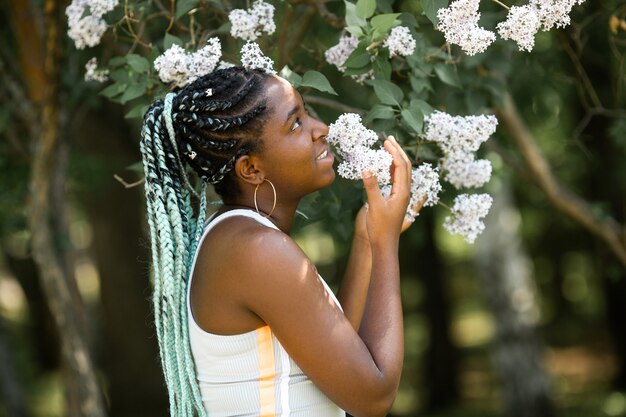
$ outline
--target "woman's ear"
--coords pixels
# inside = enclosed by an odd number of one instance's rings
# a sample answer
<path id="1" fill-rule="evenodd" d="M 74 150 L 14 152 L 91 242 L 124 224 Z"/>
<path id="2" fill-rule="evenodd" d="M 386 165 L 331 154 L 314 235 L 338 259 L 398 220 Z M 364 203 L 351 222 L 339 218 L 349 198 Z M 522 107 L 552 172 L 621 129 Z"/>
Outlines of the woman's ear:
<path id="1" fill-rule="evenodd" d="M 237 159 L 234 168 L 236 176 L 240 178 L 243 181 L 250 184 L 255 185 L 262 183 L 264 180 L 265 176 L 263 172 L 260 168 L 260 162 L 256 156 L 252 155 L 244 155 Z"/>

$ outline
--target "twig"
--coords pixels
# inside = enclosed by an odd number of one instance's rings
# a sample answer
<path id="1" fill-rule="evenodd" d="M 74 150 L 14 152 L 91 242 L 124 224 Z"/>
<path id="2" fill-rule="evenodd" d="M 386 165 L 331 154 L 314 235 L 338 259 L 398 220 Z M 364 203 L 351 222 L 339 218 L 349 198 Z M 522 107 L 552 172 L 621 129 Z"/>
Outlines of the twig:
<path id="1" fill-rule="evenodd" d="M 326 7 L 324 0 L 311 0 L 308 2 L 316 6 L 318 12 L 321 16 L 323 18 L 332 26 L 339 29 L 343 29 L 345 26 L 344 21 L 336 16 L 336 15 L 330 12 Z"/>
<path id="2" fill-rule="evenodd" d="M 495 3 L 501 6 L 507 10 L 511 10 L 510 9 L 509 7 L 498 0 L 491 0 Z"/>
<path id="3" fill-rule="evenodd" d="M 356 113 L 362 115 L 364 115 L 368 112 L 365 110 L 349 106 L 338 102 L 331 99 L 310 95 L 304 95 L 303 97 L 305 102 L 313 104 L 317 104 L 346 113 Z"/>
<path id="4" fill-rule="evenodd" d="M 145 182 L 145 178 L 142 179 L 135 182 L 131 183 L 126 182 L 122 177 L 117 174 L 114 174 L 113 177 L 127 189 L 133 188 L 142 184 Z"/>

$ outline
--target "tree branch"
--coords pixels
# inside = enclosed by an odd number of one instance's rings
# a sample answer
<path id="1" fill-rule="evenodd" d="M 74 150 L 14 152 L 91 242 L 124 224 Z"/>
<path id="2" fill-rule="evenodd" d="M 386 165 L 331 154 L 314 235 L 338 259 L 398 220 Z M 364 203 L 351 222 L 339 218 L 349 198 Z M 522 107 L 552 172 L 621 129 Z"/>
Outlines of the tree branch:
<path id="1" fill-rule="evenodd" d="M 341 103 L 334 100 L 312 95 L 304 95 L 303 97 L 305 102 L 312 104 L 317 104 L 346 113 L 356 113 L 362 116 L 368 112 L 365 110 L 349 106 Z"/>
<path id="2" fill-rule="evenodd" d="M 551 203 L 559 210 L 581 225 L 591 233 L 602 240 L 621 263 L 626 268 L 626 241 L 622 226 L 609 216 L 601 216 L 595 213 L 589 203 L 573 193 L 560 183 L 554 176 L 549 165 L 525 123 L 521 117 L 510 95 L 506 94 L 502 107 L 496 109 L 499 118 L 510 133 L 527 164 L 533 179 L 544 192 Z"/>

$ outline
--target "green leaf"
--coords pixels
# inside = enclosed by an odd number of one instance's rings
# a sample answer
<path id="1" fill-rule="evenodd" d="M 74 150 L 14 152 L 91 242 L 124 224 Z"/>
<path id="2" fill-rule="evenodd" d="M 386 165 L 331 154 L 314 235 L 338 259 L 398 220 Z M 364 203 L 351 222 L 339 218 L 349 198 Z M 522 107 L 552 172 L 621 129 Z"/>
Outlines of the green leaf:
<path id="1" fill-rule="evenodd" d="M 389 80 L 391 76 L 391 72 L 392 68 L 387 54 L 384 53 L 379 55 L 373 63 L 374 78 L 379 79 Z"/>
<path id="2" fill-rule="evenodd" d="M 143 165 L 142 161 L 138 161 L 126 167 L 125 169 L 132 171 L 143 173 L 144 171 Z"/>
<path id="3" fill-rule="evenodd" d="M 139 104 L 134 107 L 128 112 L 123 116 L 127 119 L 140 118 L 144 115 L 149 107 L 149 105 L 145 104 Z M 127 169 L 132 169 L 129 167 L 127 167 Z"/>
<path id="4" fill-rule="evenodd" d="M 286 79 L 296 88 L 302 85 L 302 77 L 298 74 L 292 71 L 290 67 L 286 65 L 281 70 L 279 74 L 282 78 Z"/>
<path id="5" fill-rule="evenodd" d="M 356 7 L 354 4 L 347 1 L 344 1 L 346 9 L 345 18 L 346 26 L 355 26 L 362 27 L 366 26 L 366 20 L 358 16 L 356 12 Z"/>
<path id="6" fill-rule="evenodd" d="M 429 114 L 433 112 L 433 110 L 432 106 L 425 101 L 420 99 L 412 99 L 409 106 L 410 111 L 415 114 L 419 113 L 420 114 L 424 116 Z"/>
<path id="7" fill-rule="evenodd" d="M 108 66 L 112 67 L 116 67 L 124 65 L 126 62 L 126 58 L 123 56 L 118 56 L 111 58 L 108 62 Z"/>
<path id="8" fill-rule="evenodd" d="M 376 9 L 376 0 L 358 0 L 356 4 L 356 12 L 357 16 L 366 19 L 371 17 L 374 13 Z"/>
<path id="9" fill-rule="evenodd" d="M 138 83 L 134 84 L 131 84 L 124 92 L 119 101 L 123 104 L 131 100 L 141 96 L 145 93 L 146 89 L 146 83 Z"/>
<path id="10" fill-rule="evenodd" d="M 444 8 L 448 6 L 448 0 L 420 0 L 422 7 L 424 15 L 432 22 L 434 26 L 437 26 L 438 22 L 437 16 L 437 12 L 440 8 Z"/>
<path id="11" fill-rule="evenodd" d="M 401 13 L 391 13 L 389 14 L 383 14 L 375 16 L 371 19 L 371 24 L 373 28 L 377 31 L 382 34 L 386 34 L 394 25 L 396 21 L 396 19 Z"/>
<path id="12" fill-rule="evenodd" d="M 373 86 L 375 93 L 379 99 L 383 104 L 399 106 L 404 96 L 402 90 L 396 85 L 390 81 L 384 80 L 375 79 L 367 82 L 367 84 Z"/>
<path id="13" fill-rule="evenodd" d="M 394 117 L 394 111 L 392 107 L 384 105 L 376 104 L 372 108 L 368 113 L 364 121 L 368 123 L 373 120 L 380 119 L 389 119 Z"/>
<path id="14" fill-rule="evenodd" d="M 420 134 L 422 133 L 423 125 L 423 115 L 420 113 L 416 114 L 412 113 L 409 109 L 403 109 L 401 112 L 402 119 L 415 133 Z"/>
<path id="15" fill-rule="evenodd" d="M 358 26 L 347 26 L 345 29 L 346 31 L 354 36 L 359 37 L 364 35 L 362 28 Z"/>
<path id="16" fill-rule="evenodd" d="M 181 46 L 183 45 L 183 41 L 179 37 L 169 34 L 171 33 L 166 33 L 163 40 L 163 46 L 164 50 L 168 50 L 171 46 L 175 44 Z"/>
<path id="17" fill-rule="evenodd" d="M 130 79 L 129 75 L 129 71 L 125 68 L 121 69 L 118 69 L 111 72 L 110 75 L 111 80 L 121 83 L 128 83 Z"/>
<path id="18" fill-rule="evenodd" d="M 347 68 L 361 68 L 371 63 L 371 58 L 370 54 L 366 50 L 365 45 L 359 45 L 349 56 L 346 60 L 344 64 Z"/>
<path id="19" fill-rule="evenodd" d="M 179 19 L 187 13 L 198 5 L 198 1 L 196 0 L 178 0 L 176 4 L 176 15 L 175 15 L 177 20 Z"/>
<path id="20" fill-rule="evenodd" d="M 108 86 L 98 93 L 110 99 L 124 92 L 128 86 L 126 83 L 115 82 L 115 83 Z"/>
<path id="21" fill-rule="evenodd" d="M 430 81 L 425 77 L 416 77 L 415 75 L 411 74 L 410 73 L 409 78 L 411 87 L 414 92 L 419 94 L 420 93 L 425 90 L 432 90 L 431 86 L 430 85 Z"/>
<path id="22" fill-rule="evenodd" d="M 134 70 L 139 73 L 146 73 L 150 70 L 150 65 L 149 61 L 145 58 L 139 55 L 135 54 L 128 54 L 126 58 L 128 65 Z"/>
<path id="23" fill-rule="evenodd" d="M 440 64 L 435 65 L 434 69 L 437 76 L 441 81 L 449 85 L 460 88 L 461 86 L 460 81 L 458 75 L 452 66 L 452 65 L 440 63 Z"/>
<path id="24" fill-rule="evenodd" d="M 303 74 L 301 85 L 311 87 L 323 92 L 327 92 L 331 94 L 337 95 L 336 91 L 332 87 L 326 77 L 321 73 L 317 71 L 309 70 Z"/>
<path id="25" fill-rule="evenodd" d="M 364 74 L 369 72 L 372 68 L 371 64 L 369 64 L 365 66 L 360 68 L 347 68 L 343 73 L 344 76 L 348 76 L 359 75 Z"/>

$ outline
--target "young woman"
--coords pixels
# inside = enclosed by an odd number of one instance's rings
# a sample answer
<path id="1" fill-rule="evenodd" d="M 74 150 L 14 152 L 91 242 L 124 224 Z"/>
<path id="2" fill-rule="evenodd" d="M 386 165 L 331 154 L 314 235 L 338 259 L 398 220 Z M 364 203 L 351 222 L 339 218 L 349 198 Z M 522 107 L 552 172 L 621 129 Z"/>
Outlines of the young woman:
<path id="1" fill-rule="evenodd" d="M 161 357 L 170 396 L 171 415 L 248 416 L 344 416 L 346 411 L 355 416 L 383 416 L 390 408 L 398 388 L 403 359 L 403 331 L 398 262 L 398 243 L 409 198 L 411 163 L 395 140 L 389 137 L 383 146 L 393 155 L 391 197 L 383 199 L 375 178 L 365 172 L 363 176 L 369 207 L 359 212 L 347 270 L 337 299 L 289 234 L 300 198 L 333 183 L 333 156 L 326 141 L 327 126 L 307 113 L 301 96 L 285 79 L 254 70 L 231 68 L 214 72 L 154 103 L 145 116 L 141 146 L 146 176 L 146 190 L 155 274 L 154 307 Z M 203 184 L 213 184 L 225 203 L 204 225 L 205 196 L 201 190 L 197 221 L 193 213 L 187 165 L 199 175 Z"/>

